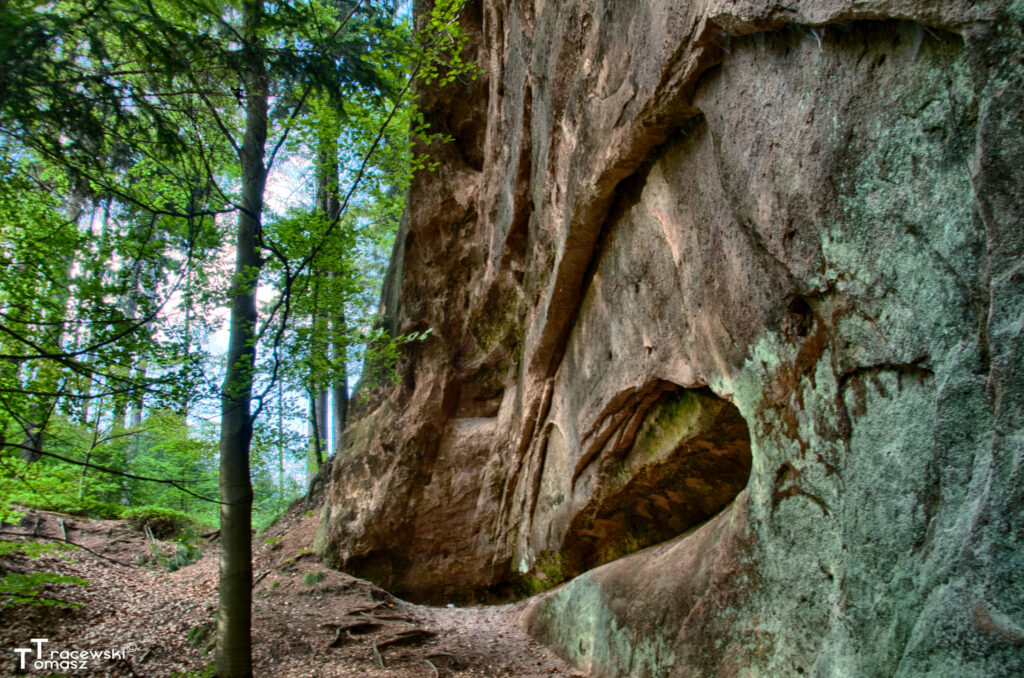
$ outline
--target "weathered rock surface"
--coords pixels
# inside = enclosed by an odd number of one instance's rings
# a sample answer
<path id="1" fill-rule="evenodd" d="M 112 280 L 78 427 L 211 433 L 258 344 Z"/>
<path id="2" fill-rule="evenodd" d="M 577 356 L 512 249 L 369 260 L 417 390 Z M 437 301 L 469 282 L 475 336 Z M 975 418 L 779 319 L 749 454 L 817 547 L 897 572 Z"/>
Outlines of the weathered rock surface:
<path id="1" fill-rule="evenodd" d="M 1010 676 L 1024 673 L 1024 176 L 1024 3 L 1008 2 L 689 0 L 522 1 L 474 3 L 464 17 L 485 76 L 470 84 L 424 95 L 428 117 L 456 141 L 431 151 L 441 166 L 414 183 L 383 305 L 397 331 L 434 330 L 400 359 L 401 385 L 372 401 L 334 465 L 317 549 L 334 563 L 408 597 L 432 601 L 485 600 L 538 591 L 580 574 L 537 600 L 523 619 L 529 630 L 595 676 L 886 675 Z"/>

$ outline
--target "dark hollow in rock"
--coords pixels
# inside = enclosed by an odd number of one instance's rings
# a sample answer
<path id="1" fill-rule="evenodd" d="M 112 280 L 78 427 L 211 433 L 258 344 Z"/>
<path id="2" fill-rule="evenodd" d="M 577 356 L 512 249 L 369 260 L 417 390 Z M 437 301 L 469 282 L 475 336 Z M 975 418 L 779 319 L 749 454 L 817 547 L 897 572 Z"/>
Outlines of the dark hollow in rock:
<path id="1" fill-rule="evenodd" d="M 648 410 L 630 448 L 623 454 L 609 454 L 602 460 L 599 471 L 599 487 L 592 501 L 573 520 L 564 542 L 565 576 L 569 577 L 655 544 L 674 538 L 709 519 L 729 504 L 747 484 L 751 468 L 750 437 L 747 424 L 735 405 L 715 395 L 708 389 L 684 389 L 678 387 L 663 394 Z"/>

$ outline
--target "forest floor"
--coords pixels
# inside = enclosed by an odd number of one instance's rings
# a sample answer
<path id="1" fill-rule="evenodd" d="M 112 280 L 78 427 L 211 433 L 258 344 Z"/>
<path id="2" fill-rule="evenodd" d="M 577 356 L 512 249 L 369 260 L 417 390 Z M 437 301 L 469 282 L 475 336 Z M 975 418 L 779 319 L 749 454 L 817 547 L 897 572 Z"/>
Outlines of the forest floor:
<path id="1" fill-rule="evenodd" d="M 514 625 L 523 604 L 485 607 L 429 607 L 409 604 L 370 584 L 321 565 L 311 550 L 317 519 L 300 504 L 254 541 L 253 651 L 254 674 L 261 678 L 501 678 L 584 677 Z M 174 543 L 154 541 L 125 521 L 84 519 L 45 511 L 31 511 L 17 527 L 5 526 L 0 539 L 18 541 L 10 532 L 23 532 L 27 540 L 67 539 L 90 549 L 45 555 L 35 560 L 13 555 L 0 563 L 0 571 L 28 573 L 46 571 L 86 578 L 88 586 L 51 585 L 46 593 L 78 605 L 73 608 L 19 606 L 0 610 L 0 675 L 131 676 L 161 678 L 199 676 L 213 661 L 212 643 L 217 597 L 217 548 L 209 545 L 199 560 L 173 572 L 151 565 L 136 564 L 158 551 L 173 555 Z M 32 639 L 45 639 L 43 657 L 51 651 L 112 650 L 113 657 L 88 661 L 85 669 L 37 670 L 31 667 L 36 654 Z M 25 655 L 28 669 L 19 669 L 20 656 Z M 14 653 L 16 648 L 33 648 L 29 653 Z"/>

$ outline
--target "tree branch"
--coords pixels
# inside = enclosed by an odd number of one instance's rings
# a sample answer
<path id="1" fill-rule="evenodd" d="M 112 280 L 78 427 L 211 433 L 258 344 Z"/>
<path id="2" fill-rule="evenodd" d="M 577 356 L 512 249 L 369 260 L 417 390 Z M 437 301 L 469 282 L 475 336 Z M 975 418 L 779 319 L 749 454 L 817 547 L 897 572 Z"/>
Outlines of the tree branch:
<path id="1" fill-rule="evenodd" d="M 44 539 L 61 543 L 65 543 L 88 552 L 100 558 L 124 567 L 135 568 L 136 566 L 118 560 L 107 556 L 81 544 L 65 538 L 42 535 L 35 535 L 14 531 L 0 530 L 0 535 L 18 536 L 33 539 Z"/>

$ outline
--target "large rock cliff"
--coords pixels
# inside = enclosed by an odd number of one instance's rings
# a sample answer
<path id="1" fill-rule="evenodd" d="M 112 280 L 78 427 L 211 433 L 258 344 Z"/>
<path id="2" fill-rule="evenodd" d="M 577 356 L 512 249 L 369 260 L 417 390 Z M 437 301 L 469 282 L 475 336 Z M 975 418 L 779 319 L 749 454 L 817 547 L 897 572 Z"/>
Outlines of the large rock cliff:
<path id="1" fill-rule="evenodd" d="M 469 5 L 463 18 L 484 77 L 422 96 L 427 117 L 455 141 L 430 149 L 439 166 L 412 186 L 383 305 L 396 331 L 433 330 L 400 359 L 401 384 L 372 401 L 334 462 L 317 545 L 326 559 L 408 597 L 431 601 L 499 600 L 556 587 L 533 601 L 522 623 L 594 676 L 814 675 L 819 676 L 998 676 L 1024 673 L 1024 3 L 908 0 L 485 0 Z"/>

